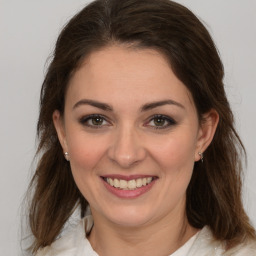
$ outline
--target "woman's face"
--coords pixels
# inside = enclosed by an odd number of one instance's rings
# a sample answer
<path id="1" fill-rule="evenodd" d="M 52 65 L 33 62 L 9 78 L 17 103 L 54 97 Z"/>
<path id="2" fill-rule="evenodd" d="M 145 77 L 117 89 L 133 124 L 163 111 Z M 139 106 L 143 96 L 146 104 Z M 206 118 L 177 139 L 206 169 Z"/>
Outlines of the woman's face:
<path id="1" fill-rule="evenodd" d="M 82 66 L 73 76 L 67 91 L 65 105 L 64 118 L 60 117 L 58 111 L 54 112 L 53 118 L 63 150 L 69 153 L 70 163 L 73 175 L 78 188 L 89 203 L 95 217 L 107 220 L 117 224 L 128 226 L 138 226 L 157 221 L 168 216 L 174 220 L 176 216 L 184 216 L 185 208 L 186 190 L 191 178 L 194 162 L 200 159 L 198 152 L 203 151 L 206 146 L 207 133 L 199 125 L 197 113 L 191 95 L 184 85 L 174 74 L 164 57 L 156 51 L 147 49 L 143 50 L 128 49 L 121 46 L 112 46 L 93 53 L 86 60 Z"/>

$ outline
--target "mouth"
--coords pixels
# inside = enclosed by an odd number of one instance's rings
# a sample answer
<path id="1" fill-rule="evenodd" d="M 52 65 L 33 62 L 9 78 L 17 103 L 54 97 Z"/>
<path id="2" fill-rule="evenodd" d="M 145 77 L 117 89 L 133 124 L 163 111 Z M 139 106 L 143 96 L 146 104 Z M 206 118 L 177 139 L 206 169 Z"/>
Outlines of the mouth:
<path id="1" fill-rule="evenodd" d="M 134 190 L 147 186 L 157 179 L 157 177 L 155 176 L 151 176 L 147 177 L 141 177 L 137 178 L 129 179 L 128 178 L 124 179 L 116 177 L 101 177 L 104 181 L 112 187 L 121 190 Z"/>

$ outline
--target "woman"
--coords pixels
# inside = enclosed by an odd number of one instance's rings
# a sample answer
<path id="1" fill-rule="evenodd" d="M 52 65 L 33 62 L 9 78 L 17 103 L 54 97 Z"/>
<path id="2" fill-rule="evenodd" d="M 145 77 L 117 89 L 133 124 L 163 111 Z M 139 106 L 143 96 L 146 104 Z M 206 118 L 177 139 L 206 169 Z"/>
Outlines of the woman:
<path id="1" fill-rule="evenodd" d="M 38 125 L 40 160 L 31 184 L 34 194 L 30 210 L 30 226 L 35 239 L 31 249 L 38 255 L 159 255 L 256 255 L 256 235 L 243 208 L 241 197 L 241 167 L 240 156 L 244 148 L 233 126 L 233 117 L 225 93 L 223 83 L 223 67 L 211 37 L 200 21 L 186 8 L 174 2 L 166 0 L 98 0 L 87 6 L 68 23 L 61 33 L 57 41 L 53 59 L 50 65 L 42 87 L 40 113 Z M 63 236 L 61 231 L 69 218 L 78 207 L 81 211 L 82 221 Z"/>

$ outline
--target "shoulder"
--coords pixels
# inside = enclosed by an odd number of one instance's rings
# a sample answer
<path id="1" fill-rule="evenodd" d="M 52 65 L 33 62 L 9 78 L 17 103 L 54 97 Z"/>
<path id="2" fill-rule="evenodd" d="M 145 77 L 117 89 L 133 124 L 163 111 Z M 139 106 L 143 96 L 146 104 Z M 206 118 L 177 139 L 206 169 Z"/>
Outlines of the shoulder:
<path id="1" fill-rule="evenodd" d="M 205 226 L 197 235 L 197 236 L 189 252 L 188 256 L 209 256 L 207 255 L 214 256 L 221 256 L 224 254 L 225 250 L 225 243 L 222 242 L 215 239 L 214 238 L 212 233 L 209 227 Z"/>
<path id="2" fill-rule="evenodd" d="M 209 227 L 204 227 L 198 234 L 196 239 L 193 244 L 189 253 L 188 256 L 209 256 L 207 255 L 216 256 L 256 256 L 256 242 L 254 241 L 246 242 L 235 247 L 227 251 L 225 250 L 226 244 L 225 242 L 221 241 L 215 239 Z"/>
<path id="3" fill-rule="evenodd" d="M 85 233 L 87 232 L 84 232 L 92 227 L 92 220 L 90 216 L 88 216 L 83 219 L 79 221 L 79 222 L 76 226 L 69 228 L 69 229 L 64 235 L 59 238 L 49 246 L 45 247 L 41 249 L 37 252 L 36 256 L 63 256 L 84 255 L 86 252 L 86 255 L 91 256 L 97 255 L 93 251 L 89 242 L 86 238 Z"/>
<path id="4" fill-rule="evenodd" d="M 227 256 L 256 256 L 256 241 L 248 241 L 235 247 L 227 251 L 224 255 Z"/>

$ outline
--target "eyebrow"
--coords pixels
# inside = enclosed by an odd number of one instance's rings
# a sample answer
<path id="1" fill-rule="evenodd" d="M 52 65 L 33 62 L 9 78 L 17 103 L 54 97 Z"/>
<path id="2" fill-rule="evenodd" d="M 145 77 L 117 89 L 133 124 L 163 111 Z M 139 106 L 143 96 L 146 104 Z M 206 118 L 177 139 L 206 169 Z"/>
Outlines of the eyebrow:
<path id="1" fill-rule="evenodd" d="M 113 111 L 113 108 L 108 104 L 101 102 L 100 102 L 93 100 L 87 99 L 83 99 L 79 101 L 73 106 L 73 109 L 83 105 L 88 105 L 101 109 L 105 111 Z M 169 100 L 158 101 L 149 103 L 146 104 L 141 107 L 140 110 L 142 112 L 150 110 L 160 106 L 167 105 L 174 105 L 184 109 L 185 107 L 181 104 L 178 102 L 169 99 Z"/>
<path id="2" fill-rule="evenodd" d="M 79 101 L 73 106 L 73 110 L 74 109 L 82 105 L 89 105 L 106 111 L 113 111 L 113 108 L 109 105 L 105 103 L 100 102 L 93 100 L 87 99 L 83 99 Z"/>
<path id="3" fill-rule="evenodd" d="M 168 100 L 158 101 L 150 103 L 148 103 L 144 105 L 141 107 L 141 111 L 147 111 L 160 106 L 167 105 L 174 105 L 184 109 L 186 108 L 181 104 L 180 103 L 173 100 L 169 100 L 171 99 Z"/>

